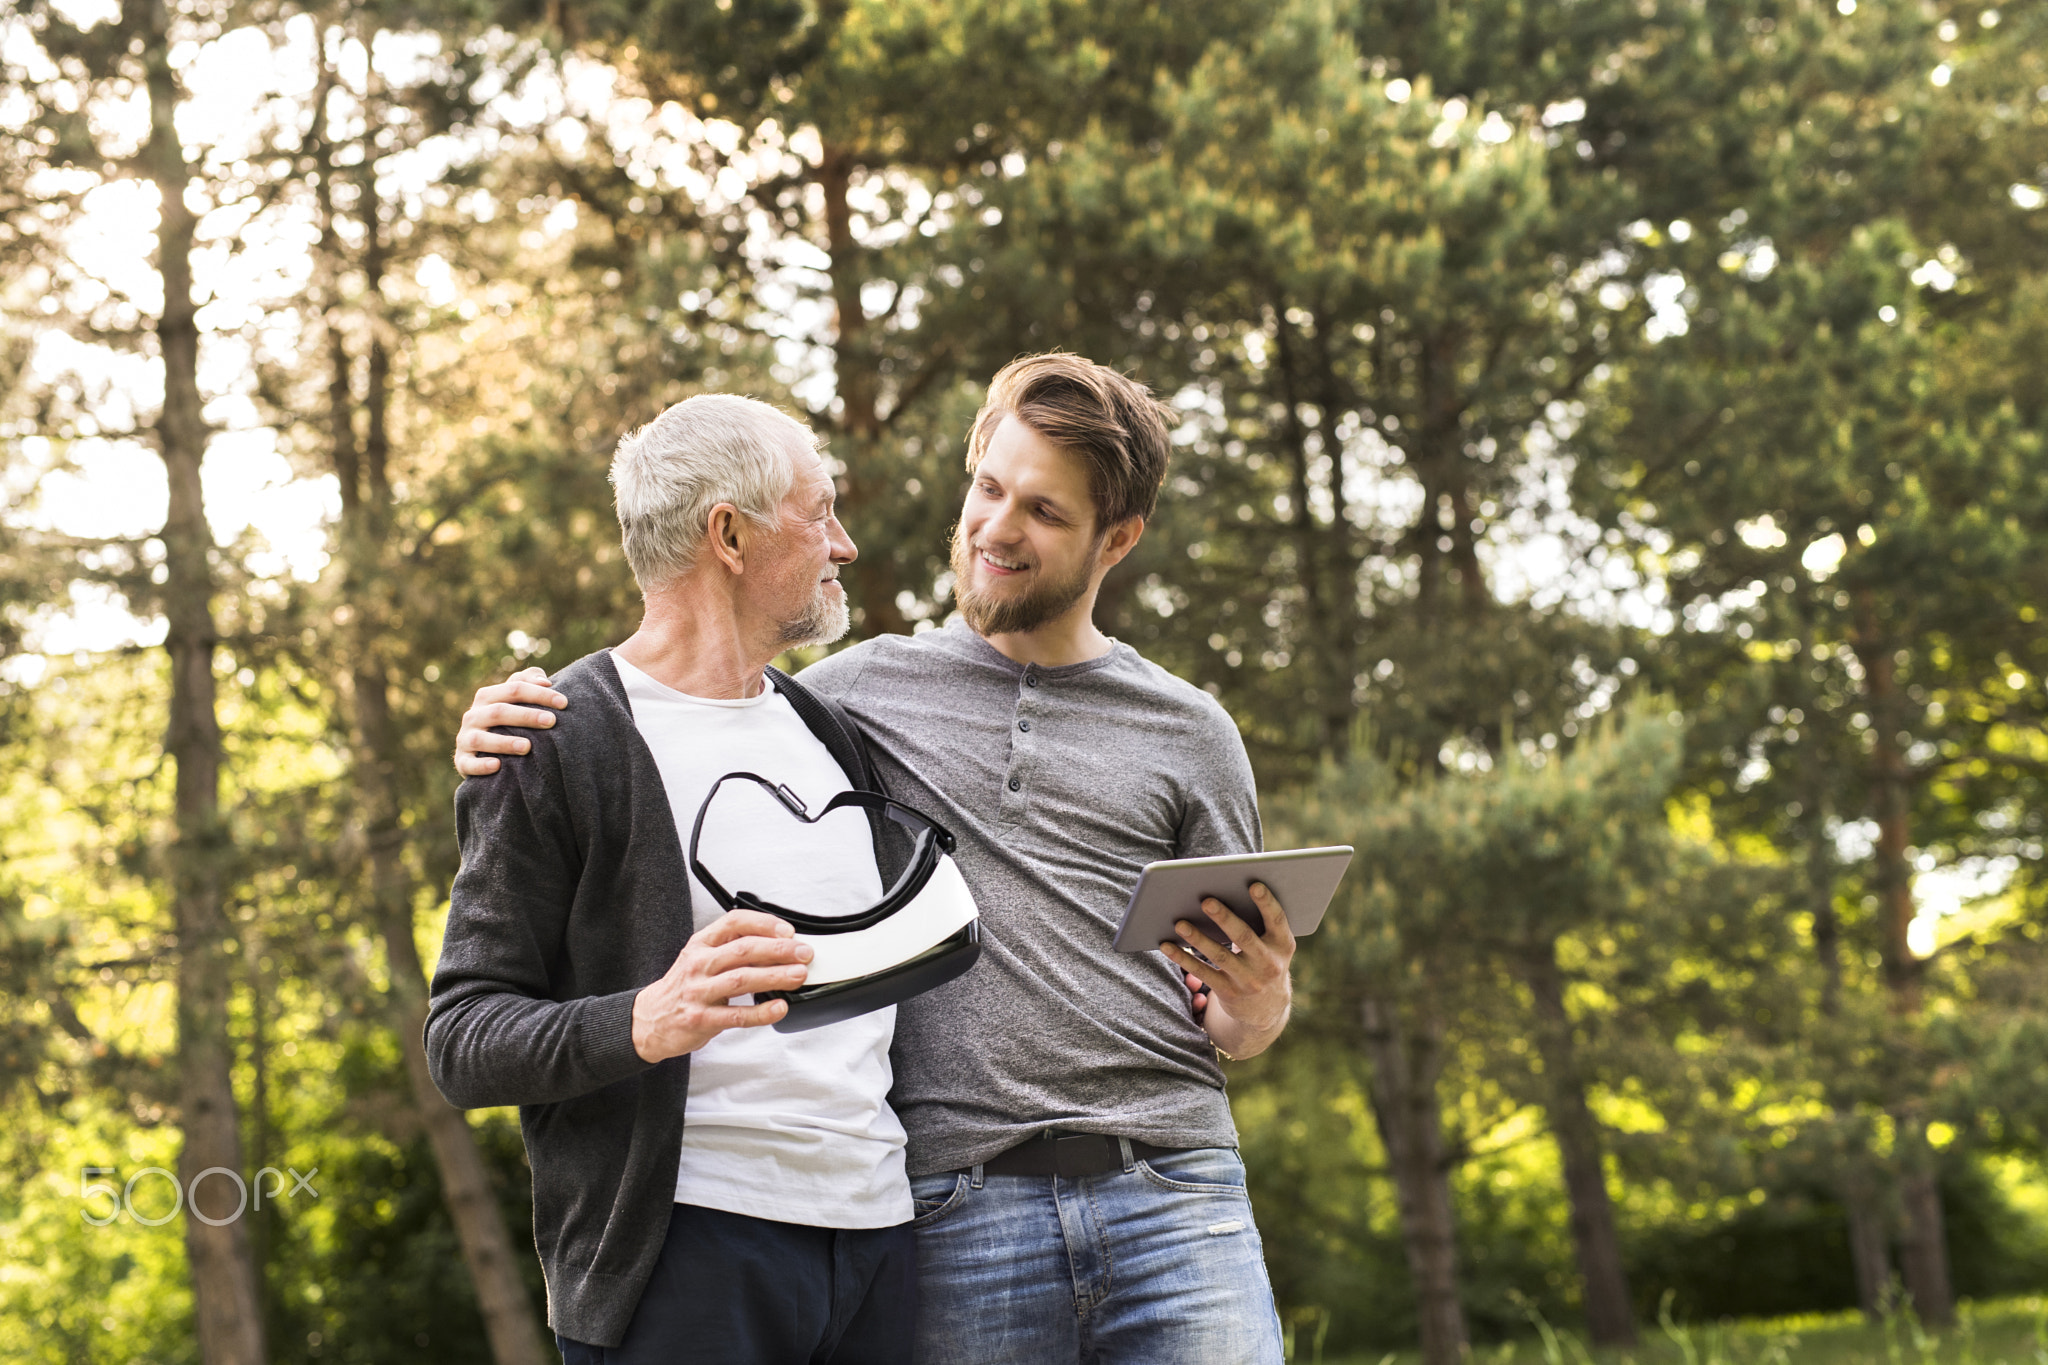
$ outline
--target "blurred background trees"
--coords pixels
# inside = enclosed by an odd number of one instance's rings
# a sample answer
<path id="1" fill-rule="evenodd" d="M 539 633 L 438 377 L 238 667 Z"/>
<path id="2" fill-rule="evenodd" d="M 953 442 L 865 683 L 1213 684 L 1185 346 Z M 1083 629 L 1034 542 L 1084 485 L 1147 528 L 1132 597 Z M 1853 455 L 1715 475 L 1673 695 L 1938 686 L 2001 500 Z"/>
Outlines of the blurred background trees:
<path id="1" fill-rule="evenodd" d="M 1282 1311 L 1338 1349 L 1419 1345 L 1436 1362 L 1542 1314 L 1621 1344 L 1667 1297 L 1680 1318 L 1911 1304 L 1940 1323 L 1956 1299 L 2048 1286 L 2042 853 L 2048 518 L 2048 13 L 1904 2 L 1529 5 L 772 3 L 443 6 L 35 2 L 0 15 L 0 1057 L 9 1157 L 0 1349 L 23 1360 L 544 1359 L 519 1140 L 510 1114 L 456 1115 L 422 1081 L 416 1025 L 453 858 L 448 735 L 469 690 L 526 661 L 556 667 L 630 631 L 636 615 L 603 476 L 616 437 L 688 392 L 732 388 L 782 401 L 831 437 L 857 542 L 857 634 L 929 628 L 950 609 L 945 547 L 978 386 L 1013 354 L 1063 346 L 1131 370 L 1181 414 L 1176 465 L 1151 532 L 1104 591 L 1103 626 L 1214 693 L 1241 722 L 1279 841 L 1356 843 L 1357 870 L 1301 964 L 1301 1011 L 1282 1047 L 1233 1071 L 1233 1091 Z M 171 1211 L 164 1171 L 320 1169 L 306 1191 L 220 1226 Z"/>

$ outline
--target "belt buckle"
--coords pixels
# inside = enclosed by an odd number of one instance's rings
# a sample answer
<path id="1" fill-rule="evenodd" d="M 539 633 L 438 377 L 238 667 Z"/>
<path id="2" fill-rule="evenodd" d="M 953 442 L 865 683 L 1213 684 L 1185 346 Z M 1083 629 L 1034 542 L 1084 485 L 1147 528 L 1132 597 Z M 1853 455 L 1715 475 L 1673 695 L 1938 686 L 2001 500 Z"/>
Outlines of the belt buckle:
<path id="1" fill-rule="evenodd" d="M 1053 1151 L 1056 1174 L 1062 1178 L 1077 1179 L 1099 1174 L 1103 1168 L 1103 1146 L 1107 1140 L 1097 1135 L 1080 1134 L 1058 1137 L 1053 1140 Z"/>

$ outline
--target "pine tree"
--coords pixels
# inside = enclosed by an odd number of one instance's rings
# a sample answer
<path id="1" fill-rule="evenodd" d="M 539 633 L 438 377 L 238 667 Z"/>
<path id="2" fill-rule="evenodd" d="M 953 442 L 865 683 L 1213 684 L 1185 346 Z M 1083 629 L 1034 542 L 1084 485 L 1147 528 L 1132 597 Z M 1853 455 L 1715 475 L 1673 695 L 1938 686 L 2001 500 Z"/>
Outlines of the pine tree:
<path id="1" fill-rule="evenodd" d="M 153 186 L 158 204 L 157 248 L 152 266 L 163 291 L 159 312 L 142 323 L 143 344 L 161 367 L 164 394 L 145 435 L 165 464 L 169 510 L 161 532 L 163 581 L 143 604 L 164 614 L 171 686 L 163 749 L 175 772 L 174 835 L 164 853 L 169 908 L 176 938 L 178 1120 L 184 1136 L 177 1173 L 188 1200 L 184 1228 L 202 1357 L 211 1365 L 260 1365 L 265 1355 L 261 1298 L 246 1226 L 222 1195 L 245 1177 L 229 1014 L 236 935 L 224 900 L 229 848 L 220 795 L 222 736 L 216 713 L 217 567 L 199 470 L 210 438 L 199 381 L 200 337 L 192 276 L 199 216 L 188 199 L 203 170 L 180 138 L 175 120 L 186 95 L 172 61 L 173 43 L 191 36 L 198 20 L 167 0 L 130 0 L 112 20 L 84 29 L 48 5 L 31 7 L 34 40 L 56 69 L 49 78 L 18 81 L 14 88 L 36 103 L 38 159 L 93 181 L 128 176 Z M 92 122 L 96 104 L 132 90 L 147 100 L 147 129 L 132 153 L 102 146 L 112 131 Z"/>

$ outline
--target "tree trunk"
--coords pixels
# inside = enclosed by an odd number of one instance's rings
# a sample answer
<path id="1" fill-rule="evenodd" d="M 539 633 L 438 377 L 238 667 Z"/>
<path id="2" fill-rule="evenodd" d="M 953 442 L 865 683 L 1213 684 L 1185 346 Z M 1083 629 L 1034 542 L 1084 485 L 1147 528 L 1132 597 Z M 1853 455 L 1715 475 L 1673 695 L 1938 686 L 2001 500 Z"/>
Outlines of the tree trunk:
<path id="1" fill-rule="evenodd" d="M 271 998 L 262 964 L 267 947 L 261 928 L 252 925 L 243 938 L 244 965 L 248 976 L 250 1001 L 249 1051 L 251 1075 L 250 1112 L 250 1146 L 248 1165 L 259 1174 L 270 1163 L 271 1146 L 267 1016 Z M 271 1259 L 270 1223 L 266 1217 L 256 1217 L 249 1228 L 252 1269 L 268 1323 L 271 1302 L 268 1291 L 268 1271 Z"/>
<path id="2" fill-rule="evenodd" d="M 1820 1009 L 1824 1018 L 1838 1016 L 1841 990 L 1840 924 L 1835 905 L 1837 886 L 1837 853 L 1828 829 L 1832 805 L 1829 794 L 1829 775 L 1817 736 L 1809 730 L 1807 743 L 1802 746 L 1803 829 L 1806 845 L 1807 888 L 1813 945 L 1822 973 Z M 1823 706 L 1817 692 L 1808 694 L 1805 704 L 1810 710 L 1813 726 L 1818 729 Z M 1802 657 L 1809 661 L 1815 656 L 1811 629 L 1802 633 Z"/>
<path id="3" fill-rule="evenodd" d="M 1323 416 L 1325 450 L 1331 462 L 1328 477 L 1332 516 L 1325 543 L 1324 566 L 1333 628 L 1330 635 L 1315 645 L 1328 659 L 1323 671 L 1333 690 L 1331 708 L 1344 734 L 1339 753 L 1349 754 L 1358 710 L 1354 698 L 1359 676 L 1359 647 L 1368 623 L 1361 611 L 1359 585 L 1360 557 L 1346 491 L 1346 442 L 1336 438 L 1337 416 L 1351 406 L 1354 399 L 1331 354 L 1331 321 L 1318 315 L 1314 349 L 1315 391 Z"/>
<path id="4" fill-rule="evenodd" d="M 260 1365 L 265 1356 L 260 1297 L 237 1182 L 245 1182 L 237 1106 L 232 1084 L 233 1046 L 230 1029 L 233 930 L 224 905 L 224 862 L 228 839 L 218 804 L 222 742 L 215 708 L 212 544 L 200 476 L 207 440 L 197 379 L 198 341 L 190 264 L 197 219 L 183 199 L 191 175 L 173 121 L 179 89 L 169 63 L 168 16 L 161 0 L 144 11 L 149 40 L 144 46 L 151 124 L 144 157 L 161 198 L 157 264 L 165 298 L 157 332 L 164 369 L 164 399 L 156 431 L 170 490 L 163 536 L 166 575 L 162 596 L 171 678 L 170 714 L 165 746 L 175 768 L 175 838 L 170 860 L 173 908 L 178 939 L 176 1016 L 179 1114 L 184 1138 L 177 1171 L 187 1197 L 184 1229 L 201 1357 L 209 1365 Z"/>
<path id="5" fill-rule="evenodd" d="M 1633 1315 L 1610 1198 L 1605 1184 L 1601 1135 L 1586 1099 L 1553 942 L 1544 942 L 1533 949 L 1526 961 L 1526 979 L 1532 993 L 1538 1025 L 1537 1040 L 1547 1082 L 1550 1125 L 1559 1150 L 1570 1209 L 1570 1224 L 1583 1285 L 1584 1308 L 1592 1341 L 1603 1346 L 1630 1346 L 1636 1340 Z"/>
<path id="6" fill-rule="evenodd" d="M 1821 1011 L 1824 1017 L 1833 1018 L 1838 1015 L 1841 987 L 1840 930 L 1834 903 L 1836 889 L 1835 852 L 1826 830 L 1826 806 L 1818 805 L 1808 833 L 1808 852 L 1807 863 L 1809 902 L 1815 951 L 1822 970 Z"/>
<path id="7" fill-rule="evenodd" d="M 878 524 L 886 508 L 905 495 L 885 477 L 881 465 L 881 384 L 862 301 L 861 249 L 853 235 L 848 192 L 856 158 L 852 149 L 828 144 L 815 178 L 823 193 L 830 281 L 835 313 L 834 365 L 836 390 L 843 409 L 838 425 L 846 441 L 845 494 L 849 512 L 864 525 Z M 875 552 L 859 556 L 843 573 L 851 582 L 853 605 L 864 635 L 908 632 L 910 623 L 895 599 L 903 584 L 893 559 L 876 547 Z"/>
<path id="8" fill-rule="evenodd" d="M 1449 1184 L 1450 1165 L 1443 1140 L 1437 1085 L 1444 1059 L 1441 1023 L 1427 1012 L 1417 1028 L 1409 1029 L 1398 1005 L 1368 996 L 1362 1007 L 1365 1045 L 1371 1065 L 1370 1098 L 1395 1185 L 1404 1246 L 1416 1296 L 1424 1365 L 1457 1365 L 1468 1352 L 1468 1338 L 1459 1295 L 1455 1222 Z"/>
<path id="9" fill-rule="evenodd" d="M 1439 578 L 1446 562 L 1459 574 L 1459 607 L 1469 623 L 1484 618 L 1492 601 L 1478 557 L 1472 524 L 1475 513 L 1467 488 L 1462 417 L 1465 407 L 1459 376 L 1463 339 L 1454 328 L 1424 338 L 1419 355 L 1419 428 L 1415 437 L 1417 456 L 1429 473 L 1423 479 L 1429 495 L 1414 533 L 1416 545 Z M 1446 551 L 1439 542 L 1446 537 L 1451 543 Z M 1441 519 L 1447 510 L 1451 519 L 1448 526 Z"/>
<path id="10" fill-rule="evenodd" d="M 404 839 L 394 778 L 396 750 L 384 680 L 371 666 L 357 668 L 353 681 L 358 749 L 355 781 L 367 816 L 372 918 L 386 948 L 389 980 L 389 1015 L 403 1046 L 408 1080 L 437 1162 L 443 1193 L 473 1285 L 496 1365 L 544 1365 L 553 1357 L 544 1347 L 531 1302 L 518 1270 L 518 1257 L 473 1133 L 463 1113 L 449 1104 L 432 1081 L 422 1038 L 427 1010 L 426 978 L 414 937 L 411 878 L 404 865 Z"/>
<path id="11" fill-rule="evenodd" d="M 404 755 L 392 719 L 388 687 L 381 661 L 388 585 L 381 581 L 385 547 L 391 531 L 388 416 L 389 356 L 373 317 L 364 408 L 367 429 L 357 441 L 348 348 L 329 300 L 330 428 L 334 468 L 342 484 L 343 515 L 340 538 L 344 595 L 355 609 L 349 677 L 355 750 L 352 774 L 369 854 L 368 919 L 385 944 L 389 981 L 387 1005 L 391 1025 L 401 1040 L 409 1085 L 435 1157 L 444 1197 L 470 1275 L 495 1365 L 544 1365 L 550 1359 L 519 1269 L 518 1257 L 468 1121 L 434 1086 L 425 1055 L 426 979 L 414 936 L 413 879 L 406 866 L 400 767 Z M 368 248 L 364 257 L 367 299 L 377 299 L 385 252 L 373 177 L 365 173 L 361 190 Z M 324 241 L 331 253 L 340 248 L 323 182 Z M 324 183 L 335 170 L 328 157 Z M 329 277 L 341 274 L 337 259 Z"/>
<path id="12" fill-rule="evenodd" d="M 1910 926 L 1916 914 L 1911 881 L 1911 770 L 1900 741 L 1904 725 L 1904 703 L 1896 680 L 1894 643 L 1882 631 L 1873 595 L 1864 589 L 1856 597 L 1857 638 L 1853 646 L 1864 671 L 1873 735 L 1871 776 L 1873 812 L 1879 828 L 1875 856 L 1883 941 L 1882 959 L 1892 1015 L 1904 1021 L 1918 1014 L 1921 1006 L 1922 965 L 1910 944 Z M 1944 1217 L 1932 1157 L 1917 1117 L 1894 1115 L 1902 1138 L 1896 1155 L 1902 1219 L 1901 1272 L 1916 1313 L 1924 1324 L 1945 1325 L 1954 1321 L 1955 1311 L 1947 1257 Z"/>
<path id="13" fill-rule="evenodd" d="M 1341 510 L 1343 444 L 1331 436 L 1336 411 L 1323 406 L 1322 450 L 1331 458 L 1331 497 L 1337 513 L 1328 531 L 1318 526 L 1312 509 L 1313 480 L 1309 474 L 1309 428 L 1300 415 L 1309 392 L 1323 398 L 1336 385 L 1332 378 L 1315 374 L 1316 384 L 1306 379 L 1324 356 L 1305 338 L 1298 338 L 1288 318 L 1288 300 L 1274 296 L 1274 382 L 1286 413 L 1280 422 L 1280 441 L 1286 450 L 1294 537 L 1294 579 L 1300 583 L 1300 614 L 1304 621 L 1294 665 L 1308 677 L 1299 698 L 1315 722 L 1315 744 L 1321 756 L 1342 761 L 1352 746 L 1352 646 L 1358 626 L 1358 592 L 1348 572 L 1349 555 L 1341 553 L 1348 526 Z M 1337 561 L 1339 577 L 1330 571 L 1333 559 Z"/>
<path id="14" fill-rule="evenodd" d="M 1873 735 L 1871 777 L 1873 814 L 1879 828 L 1874 857 L 1880 904 L 1883 967 L 1894 1013 L 1903 1017 L 1917 1013 L 1920 1002 L 1920 963 L 1910 944 L 1910 926 L 1916 915 L 1912 888 L 1909 766 L 1899 741 L 1902 719 L 1891 644 L 1873 634 L 1865 634 L 1855 647 L 1864 671 Z"/>
<path id="15" fill-rule="evenodd" d="M 1907 1138 L 1900 1144 L 1900 1158 L 1905 1168 L 1898 1181 L 1903 1225 L 1900 1243 L 1900 1270 L 1914 1312 L 1925 1326 L 1950 1327 L 1956 1318 L 1947 1254 L 1944 1213 L 1934 1165 L 1934 1155 L 1918 1122 L 1913 1123 Z"/>
<path id="16" fill-rule="evenodd" d="M 1286 299 L 1277 297 L 1271 303 L 1275 320 L 1275 377 L 1285 415 L 1281 421 L 1281 437 L 1290 474 L 1291 526 L 1296 556 L 1296 578 L 1302 592 L 1303 637 L 1297 666 L 1308 678 L 1300 700 L 1316 724 L 1316 747 L 1321 756 L 1343 759 L 1351 736 L 1351 676 L 1343 645 L 1351 625 L 1348 611 L 1342 626 L 1335 626 L 1325 582 L 1323 537 L 1312 511 L 1309 430 L 1299 415 L 1304 402 L 1297 372 L 1302 363 Z M 1325 425 L 1333 419 L 1325 413 Z"/>
<path id="17" fill-rule="evenodd" d="M 1865 1317 L 1873 1321 L 1881 1320 L 1886 1307 L 1885 1300 L 1890 1281 L 1887 1229 L 1881 1206 L 1867 1196 L 1873 1192 L 1853 1181 L 1840 1184 L 1845 1201 L 1850 1250 L 1859 1306 Z"/>
<path id="18" fill-rule="evenodd" d="M 1839 1020 L 1842 978 L 1839 919 L 1836 912 L 1837 868 L 1835 847 L 1828 831 L 1830 807 L 1826 774 L 1816 745 L 1808 745 L 1804 758 L 1803 826 L 1806 849 L 1807 894 L 1814 950 L 1822 972 L 1820 1014 L 1829 1023 Z M 1867 1318 L 1878 1321 L 1884 1312 L 1884 1296 L 1890 1280 L 1886 1220 L 1878 1195 L 1878 1174 L 1855 1156 L 1846 1156 L 1833 1182 L 1844 1207 L 1848 1243 L 1859 1307 Z M 1803 637 L 1804 657 L 1813 657 L 1811 631 Z M 1806 701 L 1816 718 L 1821 714 L 1817 697 Z"/>

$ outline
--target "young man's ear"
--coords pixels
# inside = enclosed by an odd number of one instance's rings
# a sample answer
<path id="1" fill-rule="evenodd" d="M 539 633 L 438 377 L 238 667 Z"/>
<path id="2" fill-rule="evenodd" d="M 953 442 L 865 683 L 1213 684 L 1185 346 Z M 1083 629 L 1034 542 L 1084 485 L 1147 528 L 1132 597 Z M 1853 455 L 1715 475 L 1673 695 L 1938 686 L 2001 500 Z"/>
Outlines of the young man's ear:
<path id="1" fill-rule="evenodd" d="M 1111 528 L 1104 537 L 1098 557 L 1098 568 L 1105 572 L 1121 562 L 1138 544 L 1147 525 L 1143 517 L 1133 515 Z"/>

